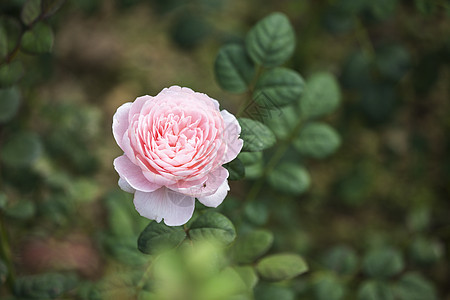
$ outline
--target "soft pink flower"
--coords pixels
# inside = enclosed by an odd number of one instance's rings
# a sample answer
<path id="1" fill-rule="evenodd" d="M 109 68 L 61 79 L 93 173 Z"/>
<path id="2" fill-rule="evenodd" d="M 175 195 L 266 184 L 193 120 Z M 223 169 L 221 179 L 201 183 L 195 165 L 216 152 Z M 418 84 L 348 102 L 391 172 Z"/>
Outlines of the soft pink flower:
<path id="1" fill-rule="evenodd" d="M 244 143 L 239 137 L 241 129 L 235 117 L 225 110 L 220 111 L 218 102 L 205 94 L 195 92 L 188 88 L 173 86 L 163 89 L 156 97 L 148 96 L 138 97 L 135 101 L 126 103 L 119 107 L 114 116 L 112 126 L 114 137 L 124 154 L 114 160 L 114 166 L 120 177 L 119 185 L 123 190 L 134 194 L 134 204 L 138 212 L 145 217 L 159 222 L 163 219 L 166 224 L 172 226 L 185 224 L 191 217 L 194 210 L 195 198 L 205 205 L 211 207 L 217 207 L 225 198 L 229 189 L 227 178 L 229 173 L 222 165 L 236 158 Z"/>

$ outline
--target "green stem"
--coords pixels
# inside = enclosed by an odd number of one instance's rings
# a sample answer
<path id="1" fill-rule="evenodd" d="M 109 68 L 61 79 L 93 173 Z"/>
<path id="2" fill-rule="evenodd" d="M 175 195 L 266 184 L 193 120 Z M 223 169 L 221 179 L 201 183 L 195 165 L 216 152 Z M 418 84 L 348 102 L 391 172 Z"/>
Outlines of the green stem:
<path id="1" fill-rule="evenodd" d="M 11 249 L 8 236 L 2 214 L 0 212 L 0 238 L 1 242 L 0 253 L 1 257 L 4 261 L 5 262 L 8 269 L 7 283 L 11 289 L 12 290 L 14 286 L 15 280 L 15 271 L 12 259 Z"/>
<path id="2" fill-rule="evenodd" d="M 252 82 L 249 83 L 248 90 L 249 95 L 244 102 L 239 108 L 238 112 L 236 114 L 236 118 L 240 117 L 245 110 L 253 101 L 253 96 L 252 98 L 254 87 L 262 72 L 263 72 L 263 68 L 261 66 L 257 66 L 257 67 L 254 78 L 253 78 Z"/>

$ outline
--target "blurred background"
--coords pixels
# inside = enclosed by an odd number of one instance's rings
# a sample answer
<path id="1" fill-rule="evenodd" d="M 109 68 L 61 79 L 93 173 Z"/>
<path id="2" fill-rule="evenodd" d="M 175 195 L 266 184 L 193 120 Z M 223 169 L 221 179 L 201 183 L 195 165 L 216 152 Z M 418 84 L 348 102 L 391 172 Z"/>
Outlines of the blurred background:
<path id="1" fill-rule="evenodd" d="M 56 271 L 74 274 L 69 281 L 81 285 L 96 282 L 122 269 L 142 264 L 146 256 L 136 251 L 136 238 L 148 222 L 134 211 L 130 195 L 119 190 L 112 160 L 122 154 L 111 134 L 112 115 L 120 105 L 144 94 L 155 95 L 163 88 L 173 85 L 187 86 L 219 100 L 222 107 L 236 113 L 245 95 L 233 95 L 222 91 L 215 81 L 213 66 L 218 49 L 225 43 L 242 41 L 251 26 L 274 10 L 286 13 L 295 28 L 298 42 L 294 55 L 287 65 L 306 77 L 315 71 L 330 71 L 338 77 L 343 94 L 340 109 L 326 119 L 341 133 L 342 145 L 336 154 L 324 160 L 307 161 L 312 180 L 310 190 L 299 198 L 283 195 L 264 200 L 266 204 L 256 213 L 250 211 L 240 216 L 243 226 L 270 228 L 275 234 L 274 249 L 301 253 L 310 264 L 311 272 L 297 279 L 290 290 L 295 299 L 340 299 L 320 296 L 313 286 L 326 279 L 331 290 L 357 288 L 367 277 L 360 269 L 372 249 L 388 249 L 402 266 L 401 271 L 417 273 L 422 294 L 437 294 L 437 299 L 449 299 L 450 185 L 450 1 L 442 0 L 259 0 L 80 0 L 65 2 L 57 12 L 46 20 L 54 32 L 53 50 L 47 54 L 31 55 L 19 50 L 7 61 L 20 61 L 24 67 L 22 79 L 10 89 L 11 83 L 3 84 L 0 101 L 9 97 L 19 98 L 14 119 L 0 113 L 0 203 L 3 227 L 2 233 L 9 236 L 15 272 L 20 276 Z M 8 30 L 15 27 L 8 20 L 20 16 L 24 0 L 2 0 L 0 4 L 1 24 Z M 232 182 L 231 193 L 221 209 L 226 213 L 246 195 L 250 182 Z M 10 294 L 4 284 L 0 289 L 0 298 Z M 66 297 L 89 299 L 78 292 Z"/>

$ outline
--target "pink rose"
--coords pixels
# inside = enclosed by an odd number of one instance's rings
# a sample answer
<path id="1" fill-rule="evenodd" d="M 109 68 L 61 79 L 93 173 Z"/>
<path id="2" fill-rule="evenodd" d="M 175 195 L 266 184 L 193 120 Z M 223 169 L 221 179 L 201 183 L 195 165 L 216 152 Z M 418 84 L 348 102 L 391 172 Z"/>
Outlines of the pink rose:
<path id="1" fill-rule="evenodd" d="M 114 160 L 114 166 L 120 177 L 119 185 L 123 190 L 134 194 L 134 204 L 140 215 L 159 222 L 163 219 L 166 224 L 172 226 L 185 224 L 192 217 L 196 198 L 206 206 L 217 207 L 225 198 L 229 189 L 227 178 L 229 173 L 222 165 L 233 160 L 241 150 L 243 142 L 239 137 L 241 129 L 235 117 L 225 110 L 219 111 L 219 102 L 204 94 L 195 92 L 188 88 L 173 86 L 163 89 L 156 97 L 148 96 L 138 97 L 135 101 L 126 103 L 119 107 L 114 116 L 112 128 L 114 137 L 124 154 Z"/>

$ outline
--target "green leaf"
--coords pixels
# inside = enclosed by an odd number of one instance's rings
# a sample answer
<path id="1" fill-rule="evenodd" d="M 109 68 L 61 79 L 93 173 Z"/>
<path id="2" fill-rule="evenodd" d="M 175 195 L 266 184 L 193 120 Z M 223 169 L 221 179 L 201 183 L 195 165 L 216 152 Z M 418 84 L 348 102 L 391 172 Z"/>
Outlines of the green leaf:
<path id="1" fill-rule="evenodd" d="M 43 13 L 44 13 L 43 17 L 46 18 L 50 17 L 52 15 L 58 11 L 61 7 L 66 1 L 67 0 L 43 0 Z"/>
<path id="2" fill-rule="evenodd" d="M 269 216 L 269 212 L 267 207 L 268 206 L 263 203 L 259 201 L 253 201 L 245 204 L 244 211 L 244 213 L 247 219 L 252 223 L 256 225 L 264 225 L 267 221 Z"/>
<path id="3" fill-rule="evenodd" d="M 229 172 L 229 180 L 239 180 L 245 177 L 245 168 L 243 163 L 237 158 L 232 161 L 228 163 L 223 165 Z"/>
<path id="4" fill-rule="evenodd" d="M 19 108 L 21 98 L 20 91 L 15 87 L 5 89 L 0 89 L 0 123 L 5 123 L 11 120 L 16 114 Z"/>
<path id="5" fill-rule="evenodd" d="M 345 289 L 342 283 L 340 283 L 336 277 L 330 274 L 323 274 L 318 281 L 314 286 L 315 299 L 320 300 L 338 300 L 343 299 L 345 293 Z"/>
<path id="6" fill-rule="evenodd" d="M 5 208 L 5 215 L 11 218 L 12 218 L 20 220 L 27 220 L 31 218 L 35 215 L 36 207 L 34 202 L 27 200 L 21 200 Z"/>
<path id="7" fill-rule="evenodd" d="M 56 273 L 46 273 L 44 274 L 32 275 L 19 278 L 15 281 L 14 290 L 15 295 L 22 298 L 43 299 L 53 299 L 58 298 L 64 293 L 72 289 L 76 286 L 77 281 L 76 277 L 69 275 L 64 275 Z"/>
<path id="8" fill-rule="evenodd" d="M 375 281 L 367 281 L 362 284 L 358 290 L 358 295 L 357 299 L 360 300 L 394 300 L 393 292 L 390 286 L 383 282 Z"/>
<path id="9" fill-rule="evenodd" d="M 153 221 L 142 231 L 138 239 L 138 249 L 142 252 L 148 254 L 156 254 L 168 249 L 176 247 L 178 245 L 185 239 L 186 235 L 185 231 L 180 227 L 170 227 L 162 223 L 158 223 Z"/>
<path id="10" fill-rule="evenodd" d="M 299 275 L 308 271 L 308 267 L 306 263 L 303 258 L 298 255 L 294 254 L 275 254 L 266 257 L 260 260 L 256 266 L 256 269 L 258 273 L 263 279 L 271 281 L 279 281 L 293 278 Z"/>
<path id="11" fill-rule="evenodd" d="M 41 4 L 41 0 L 29 0 L 23 5 L 21 13 L 21 18 L 24 23 L 24 24 L 29 25 L 31 24 L 38 19 L 41 13 L 42 6 Z"/>
<path id="12" fill-rule="evenodd" d="M 116 236 L 106 236 L 102 241 L 106 251 L 114 257 L 118 261 L 129 266 L 142 266 L 149 262 L 149 256 L 144 254 L 136 249 L 136 236 L 126 236 L 122 237 Z"/>
<path id="13" fill-rule="evenodd" d="M 23 167 L 31 164 L 38 159 L 42 152 L 42 147 L 41 142 L 39 138 L 36 134 L 29 132 L 22 132 L 16 134 L 6 141 L 4 145 L 0 151 L 0 159 L 6 164 L 13 167 Z"/>
<path id="14" fill-rule="evenodd" d="M 234 266 L 233 268 L 241 278 L 242 280 L 250 290 L 254 288 L 258 282 L 259 279 L 253 267 L 249 266 Z"/>
<path id="15" fill-rule="evenodd" d="M 343 245 L 345 246 L 337 246 L 332 249 L 328 252 L 324 258 L 324 263 L 326 267 L 340 275 L 350 275 L 356 272 L 358 265 L 358 258 L 354 250 L 350 247 Z"/>
<path id="16" fill-rule="evenodd" d="M 250 83 L 255 75 L 255 66 L 247 54 L 243 46 L 236 44 L 230 44 L 224 46 L 220 49 L 215 62 L 214 68 L 217 81 L 222 88 L 230 92 L 239 93 L 245 92 L 248 88 L 249 83 Z"/>
<path id="17" fill-rule="evenodd" d="M 198 217 L 191 225 L 189 230 L 189 234 L 190 238 L 194 241 L 205 241 L 216 243 L 223 245 L 227 245 L 234 241 L 236 237 L 236 233 L 235 228 L 231 221 L 228 218 L 221 214 L 216 212 L 209 211 L 204 214 Z"/>
<path id="18" fill-rule="evenodd" d="M 262 161 L 263 157 L 263 156 L 262 152 L 240 152 L 237 158 L 246 166 L 248 165 L 252 165 L 261 161 Z"/>
<path id="19" fill-rule="evenodd" d="M 252 152 L 261 151 L 270 147 L 274 145 L 276 141 L 275 137 L 271 130 L 266 126 L 260 122 L 246 118 L 239 118 L 238 120 L 241 126 L 241 131 L 240 138 L 244 140 L 244 144 L 242 150 Z"/>
<path id="20" fill-rule="evenodd" d="M 394 292 L 397 300 L 438 300 L 436 290 L 432 283 L 424 278 L 422 275 L 415 273 L 407 273 L 401 277 L 394 287 Z"/>
<path id="21" fill-rule="evenodd" d="M 420 265 L 425 266 L 429 266 L 435 263 L 439 262 L 443 255 L 443 248 L 442 244 L 434 240 L 429 239 L 421 236 L 415 238 L 411 246 L 410 253 L 411 251 L 411 256 L 414 262 Z"/>
<path id="22" fill-rule="evenodd" d="M 5 87 L 9 87 L 11 86 L 20 80 L 24 74 L 24 69 L 23 65 L 20 61 L 16 60 L 15 60 L 10 63 L 1 65 L 0 68 L 0 88 Z"/>
<path id="23" fill-rule="evenodd" d="M 300 108 L 303 115 L 313 119 L 330 113 L 336 109 L 340 101 L 340 90 L 339 85 L 335 77 L 330 73 L 321 72 L 315 74 L 308 79 L 306 83 L 306 87 L 304 95 L 300 103 Z"/>
<path id="24" fill-rule="evenodd" d="M 404 264 L 402 256 L 400 252 L 394 249 L 390 248 L 378 248 L 372 250 L 368 252 L 363 261 L 363 269 L 366 274 L 372 277 L 379 278 L 388 278 L 397 274 L 403 270 Z"/>
<path id="25" fill-rule="evenodd" d="M 260 300 L 294 300 L 295 298 L 295 294 L 293 290 L 286 287 L 276 285 L 272 284 L 262 283 L 264 284 L 258 284 L 255 289 L 255 299 Z"/>
<path id="26" fill-rule="evenodd" d="M 236 243 L 234 247 L 235 258 L 237 262 L 242 263 L 250 263 L 254 261 L 258 258 L 263 255 L 269 250 L 273 243 L 274 236 L 270 231 L 264 230 L 254 230 L 240 237 Z"/>
<path id="27" fill-rule="evenodd" d="M 293 104 L 288 106 L 282 107 L 274 111 L 275 116 L 269 116 L 266 118 L 264 118 L 264 123 L 273 131 L 275 135 L 278 139 L 285 140 L 289 139 L 293 131 L 300 121 L 299 116 L 299 112 Z"/>
<path id="28" fill-rule="evenodd" d="M 33 54 L 38 54 L 47 53 L 51 52 L 53 46 L 54 38 L 53 32 L 51 28 L 47 25 L 43 23 L 38 23 L 32 28 L 24 33 L 22 40 L 22 44 L 21 46 L 23 51 Z"/>
<path id="29" fill-rule="evenodd" d="M 395 12 L 397 8 L 398 2 L 398 0 L 379 0 L 375 2 L 371 1 L 369 3 L 369 10 L 373 17 L 377 20 L 384 20 L 392 16 Z"/>
<path id="30" fill-rule="evenodd" d="M 6 31 L 2 25 L 0 23 L 0 62 L 2 62 L 7 56 L 9 51 L 8 50 L 8 37 Z"/>
<path id="31" fill-rule="evenodd" d="M 268 180 L 271 186 L 275 189 L 281 192 L 294 195 L 299 195 L 305 192 L 309 188 L 310 184 L 310 177 L 308 171 L 303 167 L 295 164 L 289 163 L 283 163 L 275 168 L 269 175 Z"/>
<path id="32" fill-rule="evenodd" d="M 22 27 L 20 23 L 16 18 L 10 17 L 0 16 L 0 27 L 3 28 L 4 32 L 6 35 L 7 48 L 7 53 L 11 53 L 16 47 L 16 46 L 20 41 L 20 40 L 22 33 Z M 1 62 L 1 58 L 0 56 L 0 60 Z"/>
<path id="33" fill-rule="evenodd" d="M 381 75 L 385 78 L 394 82 L 400 81 L 404 76 L 408 70 L 410 66 L 410 56 L 407 50 L 403 47 L 399 45 L 388 45 L 390 46 L 385 46 L 377 50 L 376 57 L 376 64 Z"/>
<path id="34" fill-rule="evenodd" d="M 287 105 L 294 103 L 299 101 L 303 93 L 304 87 L 304 82 L 302 77 L 297 72 L 290 69 L 280 67 L 272 69 L 264 73 L 258 81 L 253 94 L 253 99 L 261 106 L 268 109 L 278 108 Z"/>
<path id="35" fill-rule="evenodd" d="M 260 21 L 248 32 L 246 39 L 246 47 L 249 54 L 255 63 L 257 63 L 266 67 L 272 67 L 280 65 L 291 57 L 295 48 L 295 33 L 287 17 L 281 13 L 277 12 L 271 14 Z"/>
<path id="36" fill-rule="evenodd" d="M 339 135 L 333 128 L 326 124 L 322 123 L 318 123 L 314 122 L 306 125 L 301 131 L 298 137 L 294 141 L 294 147 L 303 155 L 309 157 L 320 159 L 324 158 L 332 154 L 337 150 L 341 143 Z"/>

